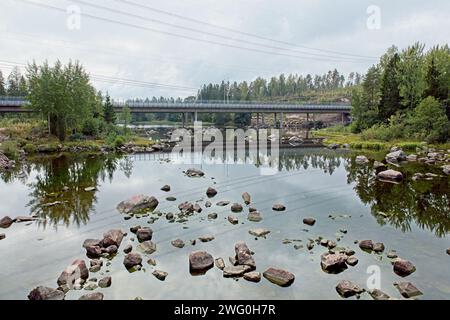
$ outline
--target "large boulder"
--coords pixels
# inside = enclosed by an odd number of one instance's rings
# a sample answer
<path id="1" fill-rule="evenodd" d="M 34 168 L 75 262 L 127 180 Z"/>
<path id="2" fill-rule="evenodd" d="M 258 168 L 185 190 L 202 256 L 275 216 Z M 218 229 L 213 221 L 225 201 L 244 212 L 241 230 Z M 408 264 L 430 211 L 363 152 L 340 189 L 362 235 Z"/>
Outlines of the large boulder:
<path id="1" fill-rule="evenodd" d="M 246 273 L 250 271 L 251 271 L 251 267 L 250 267 L 246 265 L 239 265 L 235 266 L 226 266 L 223 270 L 223 275 L 225 278 L 229 278 L 233 277 L 235 278 L 237 277 L 241 277 Z"/>
<path id="2" fill-rule="evenodd" d="M 393 262 L 393 271 L 398 275 L 402 277 L 405 277 L 415 272 L 416 268 L 410 261 L 399 258 L 396 258 Z"/>
<path id="3" fill-rule="evenodd" d="M 193 168 L 191 168 L 186 171 L 186 175 L 189 177 L 203 177 L 205 174 L 201 170 Z"/>
<path id="4" fill-rule="evenodd" d="M 358 156 L 357 156 L 355 160 L 356 163 L 359 164 L 367 164 L 369 161 L 367 157 L 362 155 Z"/>
<path id="5" fill-rule="evenodd" d="M 294 274 L 288 271 L 280 269 L 272 268 L 268 268 L 263 274 L 264 277 L 271 282 L 278 285 L 282 287 L 286 287 L 291 285 L 294 282 L 295 278 Z"/>
<path id="6" fill-rule="evenodd" d="M 39 286 L 31 291 L 28 296 L 29 301 L 30 300 L 64 300 L 65 296 L 64 292 L 59 290 L 47 287 L 41 286 Z"/>
<path id="7" fill-rule="evenodd" d="M 386 158 L 385 158 L 387 162 L 396 163 L 407 160 L 407 155 L 401 150 L 397 150 L 386 155 Z"/>
<path id="8" fill-rule="evenodd" d="M 80 259 L 76 260 L 62 272 L 60 276 L 57 281 L 58 286 L 65 286 L 72 290 L 75 282 L 79 281 L 83 282 L 87 280 L 89 276 L 89 271 L 84 261 Z"/>
<path id="9" fill-rule="evenodd" d="M 260 212 L 256 211 L 253 211 L 249 213 L 247 219 L 252 222 L 259 222 L 263 220 L 263 219 Z"/>
<path id="10" fill-rule="evenodd" d="M 411 283 L 409 282 L 403 282 L 399 283 L 394 283 L 394 285 L 398 290 L 402 296 L 406 298 L 410 298 L 424 294 L 418 289 L 418 288 Z"/>
<path id="11" fill-rule="evenodd" d="M 103 236 L 102 242 L 101 242 L 103 247 L 107 248 L 111 246 L 115 246 L 119 248 L 124 237 L 124 233 L 120 230 L 118 229 L 114 229 L 106 232 Z"/>
<path id="12" fill-rule="evenodd" d="M 310 218 L 305 218 L 303 219 L 303 223 L 309 226 L 314 226 L 316 222 L 317 221 L 313 218 L 309 217 Z"/>
<path id="13" fill-rule="evenodd" d="M 125 200 L 118 204 L 117 209 L 120 212 L 126 214 L 133 214 L 145 212 L 154 210 L 158 206 L 159 202 L 155 197 L 151 197 L 143 195 L 137 195 L 127 200 Z"/>
<path id="14" fill-rule="evenodd" d="M 136 235 L 139 242 L 141 242 L 148 241 L 152 239 L 153 231 L 151 228 L 145 227 L 143 228 L 141 228 L 136 231 Z"/>
<path id="15" fill-rule="evenodd" d="M 191 274 L 195 275 L 199 275 L 204 274 L 210 269 L 214 266 L 214 260 L 212 256 L 208 253 L 204 251 L 194 251 L 196 252 L 192 252 L 189 256 L 189 265 Z"/>
<path id="16" fill-rule="evenodd" d="M 179 203 L 178 207 L 180 211 L 184 214 L 190 214 L 194 212 L 194 204 L 193 204 L 189 202 L 184 202 L 180 204 Z"/>
<path id="17" fill-rule="evenodd" d="M 374 245 L 374 244 L 372 240 L 363 240 L 358 243 L 358 244 L 361 249 L 365 251 L 369 252 L 373 251 Z"/>
<path id="18" fill-rule="evenodd" d="M 231 207 L 231 211 L 237 213 L 239 213 L 243 211 L 243 209 L 242 205 L 238 203 L 234 203 Z"/>
<path id="19" fill-rule="evenodd" d="M 339 253 L 327 253 L 329 252 L 325 253 L 321 256 L 321 264 L 322 270 L 328 273 L 335 274 L 341 273 L 343 271 L 347 269 L 347 265 L 346 263 L 347 257 L 345 254 Z"/>
<path id="20" fill-rule="evenodd" d="M 8 228 L 13 224 L 14 220 L 13 220 L 8 216 L 6 216 L 0 219 L 0 228 Z"/>
<path id="21" fill-rule="evenodd" d="M 253 270 L 257 269 L 256 268 L 256 264 L 254 260 L 250 250 L 246 244 L 247 243 L 241 242 L 239 242 L 235 244 L 235 251 L 237 259 L 239 265 L 244 265 L 248 266 Z"/>
<path id="22" fill-rule="evenodd" d="M 359 294 L 360 294 L 365 291 L 357 285 L 350 281 L 346 280 L 341 280 L 336 287 L 336 291 L 343 297 L 346 298 Z"/>
<path id="23" fill-rule="evenodd" d="M 384 170 L 386 171 L 382 171 L 377 174 L 378 179 L 385 182 L 395 182 L 393 183 L 401 182 L 403 179 L 403 174 L 400 172 L 393 170 Z"/>
<path id="24" fill-rule="evenodd" d="M 93 292 L 95 293 L 86 294 L 81 296 L 78 300 L 98 301 L 103 300 L 104 296 L 103 293 L 99 292 Z"/>
<path id="25" fill-rule="evenodd" d="M 142 264 L 142 258 L 139 254 L 135 253 L 130 253 L 125 256 L 123 263 L 126 269 L 131 269 L 134 267 L 143 265 Z"/>
<path id="26" fill-rule="evenodd" d="M 153 242 L 149 240 L 147 241 L 145 241 L 139 244 L 136 248 L 139 252 L 141 252 L 145 254 L 150 254 L 154 253 L 157 249 L 156 244 Z"/>
<path id="27" fill-rule="evenodd" d="M 382 291 L 378 289 L 374 289 L 370 291 L 369 292 L 369 293 L 374 300 L 389 300 L 391 299 L 389 295 L 388 295 Z"/>

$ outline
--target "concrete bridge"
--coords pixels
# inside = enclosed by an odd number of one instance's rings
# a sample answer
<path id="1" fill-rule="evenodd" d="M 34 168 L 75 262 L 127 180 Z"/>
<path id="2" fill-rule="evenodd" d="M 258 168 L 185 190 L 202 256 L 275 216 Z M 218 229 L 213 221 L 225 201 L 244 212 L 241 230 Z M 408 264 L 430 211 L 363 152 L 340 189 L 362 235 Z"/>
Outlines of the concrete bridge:
<path id="1" fill-rule="evenodd" d="M 340 114 L 344 123 L 345 116 L 349 114 L 351 110 L 351 105 L 345 103 L 323 104 L 292 104 L 269 102 L 251 102 L 205 101 L 183 102 L 144 102 L 112 101 L 113 105 L 116 112 L 121 112 L 125 106 L 129 107 L 132 113 L 182 113 L 183 125 L 187 120 L 187 115 L 192 113 L 192 119 L 196 121 L 199 113 L 248 113 L 257 114 L 257 120 L 259 124 L 260 113 L 264 123 L 264 114 L 274 114 L 275 124 L 278 118 L 282 127 L 285 113 L 306 114 L 309 120 L 309 115 L 322 114 Z M 9 113 L 34 112 L 27 107 L 28 103 L 23 97 L 0 97 L 0 113 Z"/>

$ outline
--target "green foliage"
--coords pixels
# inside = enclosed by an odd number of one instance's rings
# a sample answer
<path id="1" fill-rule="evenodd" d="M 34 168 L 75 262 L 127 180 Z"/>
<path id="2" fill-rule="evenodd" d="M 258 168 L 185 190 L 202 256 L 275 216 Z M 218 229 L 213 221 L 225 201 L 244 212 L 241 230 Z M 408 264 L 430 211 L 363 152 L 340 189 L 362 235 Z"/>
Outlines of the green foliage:
<path id="1" fill-rule="evenodd" d="M 86 140 L 86 136 L 82 133 L 75 133 L 69 136 L 69 141 L 82 141 Z"/>
<path id="2" fill-rule="evenodd" d="M 428 142 L 438 141 L 436 142 L 445 142 L 449 136 L 450 125 L 445 110 L 434 97 L 426 97 L 414 111 L 408 121 L 410 128 L 409 133 L 420 139 L 424 139 Z"/>
<path id="3" fill-rule="evenodd" d="M 3 74 L 0 69 L 0 96 L 5 96 L 6 94 L 6 89 L 5 80 L 3 76 Z"/>
<path id="4" fill-rule="evenodd" d="M 76 129 L 80 123 L 87 119 L 95 116 L 98 111 L 98 97 L 94 88 L 90 83 L 89 77 L 82 66 L 78 62 L 74 63 L 70 62 L 64 67 L 59 60 L 51 68 L 47 62 L 40 66 L 35 63 L 28 65 L 27 69 L 28 73 L 27 75 L 30 91 L 27 97 L 31 105 L 31 108 L 40 113 L 49 120 L 51 133 L 57 135 L 60 141 L 65 141 L 67 129 Z"/>
<path id="5" fill-rule="evenodd" d="M 118 148 L 123 146 L 124 144 L 125 146 L 126 140 L 123 136 L 118 135 L 120 136 L 116 136 L 116 137 L 114 141 L 114 147 Z"/>
<path id="6" fill-rule="evenodd" d="M 103 115 L 104 121 L 108 124 L 114 124 L 116 121 L 116 117 L 113 105 L 110 98 L 109 94 L 107 92 L 105 99 L 105 101 L 103 105 Z"/>
<path id="7" fill-rule="evenodd" d="M 23 146 L 24 151 L 28 154 L 32 154 L 36 153 L 37 149 L 35 145 L 34 144 L 28 143 Z"/>
<path id="8" fill-rule="evenodd" d="M 86 119 L 85 119 L 82 126 L 82 130 L 81 130 L 83 135 L 88 136 L 94 137 L 98 136 L 101 131 L 103 124 L 101 119 L 97 118 L 88 118 Z"/>
<path id="9" fill-rule="evenodd" d="M 251 124 L 251 120 L 252 116 L 250 113 L 236 113 L 234 117 L 234 122 L 236 126 L 241 127 L 249 126 Z"/>
<path id="10" fill-rule="evenodd" d="M 14 160 L 18 159 L 19 155 L 19 150 L 17 145 L 16 142 L 12 141 L 5 141 L 1 144 L 0 149 L 0 151 L 9 158 Z"/>
<path id="11" fill-rule="evenodd" d="M 129 133 L 128 128 L 129 125 L 131 121 L 131 111 L 128 105 L 126 105 L 123 109 L 121 115 L 120 114 L 120 119 L 123 125 L 123 131 L 124 135 L 127 135 Z"/>

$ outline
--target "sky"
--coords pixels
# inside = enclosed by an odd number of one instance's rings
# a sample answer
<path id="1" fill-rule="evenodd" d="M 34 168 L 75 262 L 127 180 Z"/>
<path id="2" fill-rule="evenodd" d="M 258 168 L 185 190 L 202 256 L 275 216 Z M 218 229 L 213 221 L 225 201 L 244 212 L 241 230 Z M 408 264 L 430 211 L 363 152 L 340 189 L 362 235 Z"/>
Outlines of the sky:
<path id="1" fill-rule="evenodd" d="M 14 64 L 22 67 L 28 62 L 79 60 L 91 75 L 97 90 L 108 91 L 115 99 L 160 96 L 186 97 L 195 94 L 202 84 L 211 82 L 252 80 L 259 76 L 268 78 L 282 73 L 321 74 L 335 68 L 346 75 L 352 71 L 363 73 L 392 45 L 402 48 L 419 41 L 430 47 L 437 44 L 448 44 L 450 36 L 450 0 L 369 0 L 226 0 L 165 0 L 0 0 L 0 70 L 8 74 Z"/>

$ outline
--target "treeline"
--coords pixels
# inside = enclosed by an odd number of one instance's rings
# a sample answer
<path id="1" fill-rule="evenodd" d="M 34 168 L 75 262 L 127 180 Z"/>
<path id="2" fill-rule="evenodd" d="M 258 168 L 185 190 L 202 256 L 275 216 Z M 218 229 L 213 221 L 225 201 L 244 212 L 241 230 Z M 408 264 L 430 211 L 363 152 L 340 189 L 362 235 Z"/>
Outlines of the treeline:
<path id="1" fill-rule="evenodd" d="M 361 83 L 362 77 L 359 73 L 350 73 L 347 78 L 336 69 L 327 72 L 326 74 L 312 76 L 310 73 L 305 76 L 296 74 L 291 74 L 287 75 L 283 74 L 266 79 L 259 77 L 249 83 L 247 81 L 230 83 L 223 81 L 219 84 L 210 83 L 205 85 L 199 90 L 197 100 L 221 100 L 244 101 L 305 100 L 309 100 L 313 98 L 320 99 L 320 94 L 328 91 L 339 91 L 339 89 L 350 88 Z M 334 99 L 342 98 L 342 96 L 338 95 Z"/>
<path id="2" fill-rule="evenodd" d="M 423 44 L 417 43 L 401 51 L 394 46 L 390 48 L 381 58 L 378 64 L 372 66 L 365 75 L 361 85 L 353 89 L 352 100 L 352 119 L 351 130 L 356 133 L 361 132 L 365 138 L 381 139 L 386 141 L 404 138 L 440 142 L 449 140 L 450 98 L 450 50 L 448 45 L 434 47 L 426 52 Z"/>
<path id="3" fill-rule="evenodd" d="M 19 67 L 14 67 L 10 73 L 6 80 L 1 70 L 0 71 L 0 96 L 27 96 L 27 84 L 25 76 L 21 74 Z"/>

